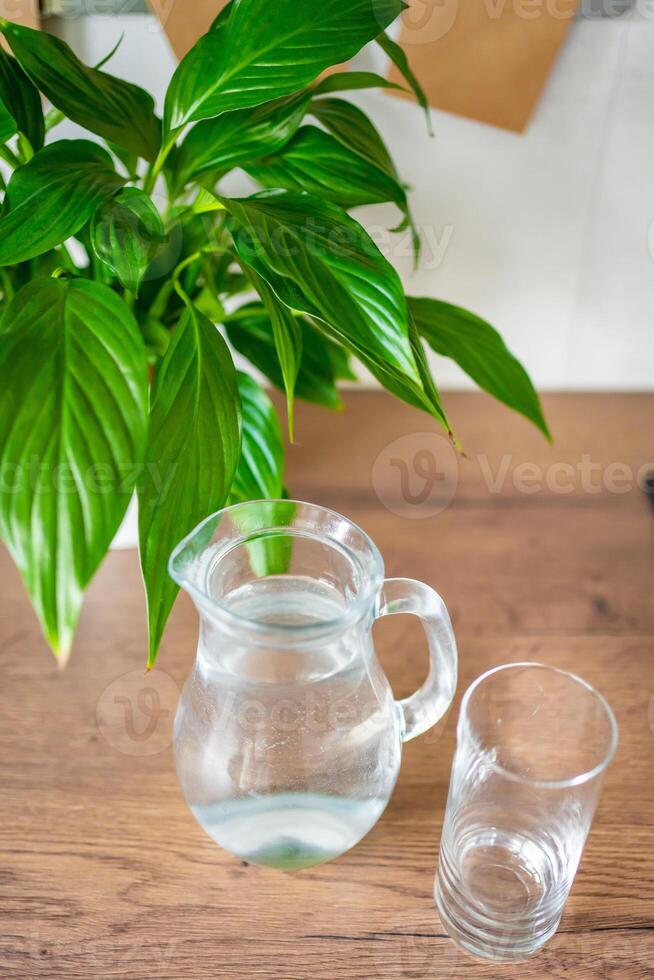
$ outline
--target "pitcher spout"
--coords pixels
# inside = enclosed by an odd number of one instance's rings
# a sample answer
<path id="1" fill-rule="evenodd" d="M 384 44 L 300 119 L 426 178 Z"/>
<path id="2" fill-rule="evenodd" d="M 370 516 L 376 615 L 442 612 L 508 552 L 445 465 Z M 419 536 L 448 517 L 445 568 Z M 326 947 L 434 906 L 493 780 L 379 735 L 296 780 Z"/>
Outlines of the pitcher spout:
<path id="1" fill-rule="evenodd" d="M 195 600 L 206 593 L 207 567 L 211 551 L 211 543 L 220 517 L 218 513 L 210 516 L 201 523 L 176 546 L 170 557 L 168 565 L 168 571 L 173 580 Z"/>
<path id="2" fill-rule="evenodd" d="M 339 515 L 318 506 L 289 500 L 263 500 L 233 505 L 205 519 L 174 549 L 169 562 L 169 574 L 192 598 L 201 613 L 234 627 L 247 625 L 248 629 L 279 635 L 281 642 L 288 643 L 289 635 L 312 630 L 314 635 L 339 627 L 343 628 L 366 615 L 370 616 L 384 573 L 381 556 L 365 532 Z"/>

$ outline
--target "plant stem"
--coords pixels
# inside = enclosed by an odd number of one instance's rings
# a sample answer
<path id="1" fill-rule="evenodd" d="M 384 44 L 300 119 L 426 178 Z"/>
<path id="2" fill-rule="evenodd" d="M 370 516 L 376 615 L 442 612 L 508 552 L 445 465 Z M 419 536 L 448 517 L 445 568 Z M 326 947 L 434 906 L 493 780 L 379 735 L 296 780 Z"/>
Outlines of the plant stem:
<path id="1" fill-rule="evenodd" d="M 161 319 L 165 311 L 168 301 L 173 290 L 174 281 L 171 277 L 163 283 L 149 309 L 149 314 L 156 319 Z"/>
<path id="2" fill-rule="evenodd" d="M 52 108 L 46 113 L 45 122 L 46 131 L 48 132 L 60 123 L 65 120 L 65 115 L 56 108 Z"/>
<path id="3" fill-rule="evenodd" d="M 143 190 L 150 195 L 154 189 L 158 177 L 175 143 L 178 131 L 169 135 L 168 143 L 162 147 L 154 163 L 149 168 L 145 175 L 144 179 Z"/>
<path id="4" fill-rule="evenodd" d="M 169 299 L 173 291 L 177 289 L 178 279 L 182 271 L 203 255 L 201 252 L 196 252 L 186 258 L 174 269 L 170 279 L 166 280 L 160 289 L 149 310 L 150 315 L 157 319 L 161 319 L 165 311 Z"/>
<path id="5" fill-rule="evenodd" d="M 159 154 L 154 164 L 150 166 L 144 178 L 144 182 L 143 189 L 146 194 L 151 195 L 155 187 L 157 179 L 166 159 L 167 153 L 163 157 L 163 149 Z"/>
<path id="6" fill-rule="evenodd" d="M 22 163 L 27 163 L 34 155 L 34 150 L 30 141 L 23 133 L 18 133 L 18 146 Z"/>
<path id="7" fill-rule="evenodd" d="M 203 252 L 202 259 L 202 267 L 204 271 L 205 281 L 205 285 L 208 287 L 213 287 L 217 291 L 214 280 L 214 267 L 208 254 Z"/>
<path id="8" fill-rule="evenodd" d="M 0 158 L 2 159 L 14 168 L 20 167 L 21 163 L 19 159 L 7 145 L 0 145 Z"/>
<path id="9" fill-rule="evenodd" d="M 66 245 L 63 242 L 59 247 L 62 259 L 64 259 L 65 263 L 68 267 L 68 271 L 74 274 L 78 274 L 79 271 Z"/>
<path id="10" fill-rule="evenodd" d="M 186 293 L 178 279 L 174 279 L 174 285 L 175 291 L 185 305 L 185 306 L 189 307 L 192 305 L 190 299 Z"/>
<path id="11" fill-rule="evenodd" d="M 143 177 L 143 189 L 146 194 L 151 195 L 156 179 L 156 175 L 153 179 L 154 165 L 150 163 Z"/>
<path id="12" fill-rule="evenodd" d="M 8 301 L 12 299 L 15 294 L 14 288 L 6 268 L 0 268 L 0 280 L 2 284 L 5 300 Z"/>

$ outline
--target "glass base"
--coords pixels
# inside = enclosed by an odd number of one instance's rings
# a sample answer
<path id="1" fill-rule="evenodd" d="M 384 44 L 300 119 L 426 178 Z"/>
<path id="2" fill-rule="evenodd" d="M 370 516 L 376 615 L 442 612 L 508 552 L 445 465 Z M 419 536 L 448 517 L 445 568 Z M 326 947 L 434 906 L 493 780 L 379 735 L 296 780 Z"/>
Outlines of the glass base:
<path id="1" fill-rule="evenodd" d="M 531 937 L 529 941 L 516 942 L 516 938 L 510 923 L 504 922 L 493 922 L 489 919 L 483 922 L 475 917 L 466 915 L 463 909 L 454 902 L 448 902 L 443 894 L 438 872 L 435 879 L 434 894 L 436 907 L 446 931 L 452 940 L 467 952 L 476 957 L 497 962 L 521 962 L 537 955 L 556 932 L 559 924 L 558 920 L 546 933 Z"/>

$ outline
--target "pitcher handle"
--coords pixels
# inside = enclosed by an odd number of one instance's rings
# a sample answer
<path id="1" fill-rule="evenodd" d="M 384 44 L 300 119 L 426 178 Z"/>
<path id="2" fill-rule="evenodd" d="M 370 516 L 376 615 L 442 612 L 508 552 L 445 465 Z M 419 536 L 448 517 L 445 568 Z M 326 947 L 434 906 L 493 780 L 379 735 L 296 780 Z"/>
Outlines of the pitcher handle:
<path id="1" fill-rule="evenodd" d="M 413 614 L 421 619 L 428 641 L 430 663 L 428 677 L 420 689 L 412 695 L 398 703 L 404 718 L 404 729 L 403 740 L 408 741 L 424 733 L 431 728 L 442 718 L 452 702 L 457 684 L 457 647 L 448 611 L 441 597 L 430 586 L 412 579 L 396 578 L 386 580 L 380 593 L 377 617 L 400 614 Z"/>

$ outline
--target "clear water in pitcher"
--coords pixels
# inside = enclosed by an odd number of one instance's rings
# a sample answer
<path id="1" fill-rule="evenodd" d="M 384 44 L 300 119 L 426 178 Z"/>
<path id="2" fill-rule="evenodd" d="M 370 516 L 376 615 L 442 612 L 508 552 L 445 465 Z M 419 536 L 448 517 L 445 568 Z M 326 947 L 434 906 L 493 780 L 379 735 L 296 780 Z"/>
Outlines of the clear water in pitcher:
<path id="1" fill-rule="evenodd" d="M 251 792 L 241 798 L 190 806 L 200 825 L 219 845 L 245 861 L 291 871 L 329 861 L 355 846 L 377 823 L 387 803 L 399 761 L 399 737 L 387 718 L 388 704 L 383 700 L 377 705 L 380 721 L 363 711 L 374 701 L 367 664 L 359 643 L 350 642 L 337 630 L 334 636 L 311 647 L 279 652 L 247 646 L 222 649 L 215 675 L 224 694 L 242 686 L 256 698 L 302 697 L 304 692 L 317 691 L 327 707 L 338 701 L 346 703 L 356 720 L 367 720 L 367 727 L 354 722 L 336 730 L 302 731 L 298 737 L 298 751 L 307 751 L 313 741 L 312 760 L 320 748 L 328 759 L 330 745 L 337 743 L 338 758 L 344 772 L 333 778 L 336 783 L 355 762 L 364 772 L 377 772 L 379 795 L 374 793 L 370 784 L 359 787 L 360 795 L 351 792 L 351 784 L 329 793 L 305 792 Z M 345 598 L 326 583 L 302 576 L 280 576 L 256 580 L 241 586 L 221 601 L 233 612 L 250 621 L 293 627 L 337 621 L 344 613 Z M 270 760 L 276 738 L 266 732 L 272 744 L 265 757 Z"/>
<path id="2" fill-rule="evenodd" d="M 358 843 L 378 820 L 386 804 L 386 800 L 359 800 L 326 795 L 294 793 L 268 795 L 258 799 L 248 799 L 210 806 L 193 808 L 194 815 L 205 831 L 222 847 L 246 861 L 279 869 L 296 870 L 328 861 L 339 856 Z"/>
<path id="3" fill-rule="evenodd" d="M 329 583 L 302 576 L 285 575 L 267 577 L 249 581 L 233 591 L 220 601 L 232 612 L 253 622 L 291 627 L 297 627 L 336 620 L 344 614 L 345 604 L 343 596 Z"/>

